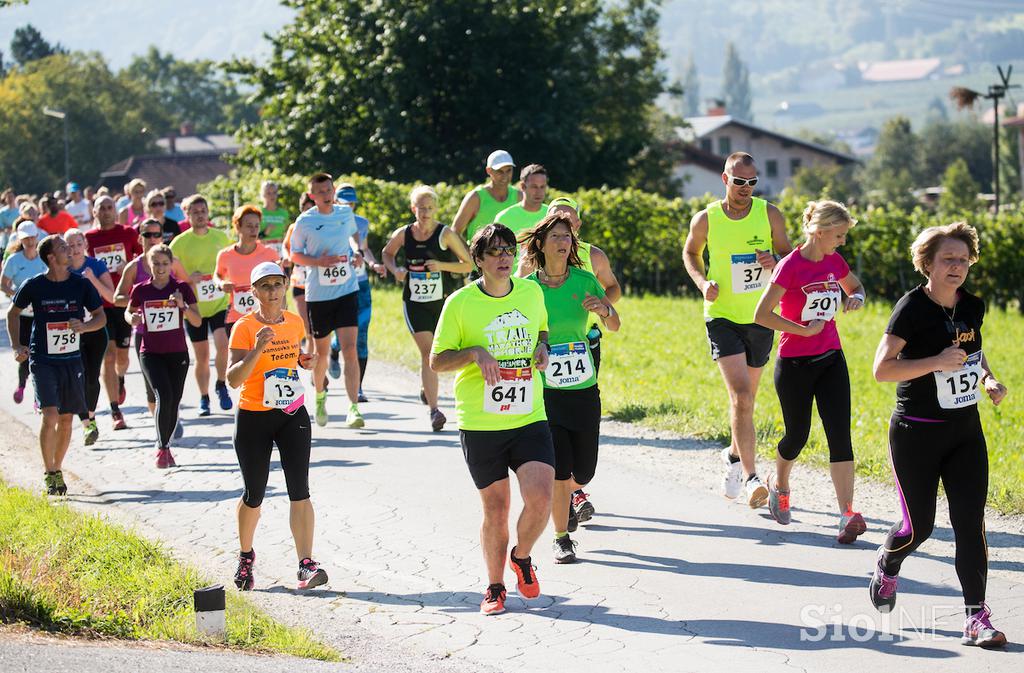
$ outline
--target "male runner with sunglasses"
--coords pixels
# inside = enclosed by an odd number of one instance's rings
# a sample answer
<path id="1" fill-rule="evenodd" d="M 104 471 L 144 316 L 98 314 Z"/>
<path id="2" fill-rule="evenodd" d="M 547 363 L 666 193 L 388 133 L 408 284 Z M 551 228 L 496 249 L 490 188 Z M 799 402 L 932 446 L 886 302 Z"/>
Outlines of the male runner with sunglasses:
<path id="1" fill-rule="evenodd" d="M 721 454 L 727 468 L 723 483 L 723 495 L 733 500 L 745 489 L 749 506 L 756 509 L 766 502 L 769 492 L 756 474 L 755 453 L 754 403 L 759 382 L 773 344 L 773 332 L 755 323 L 754 316 L 757 303 L 768 282 L 779 255 L 787 255 L 793 249 L 786 235 L 784 218 L 775 206 L 752 195 L 758 180 L 756 163 L 748 153 L 736 152 L 727 158 L 722 176 L 727 197 L 711 204 L 692 218 L 683 254 L 686 270 L 704 298 L 704 315 L 712 359 L 717 362 L 728 392 L 730 408 L 731 444 Z M 706 246 L 709 252 L 709 268 L 705 270 L 703 255 Z"/>

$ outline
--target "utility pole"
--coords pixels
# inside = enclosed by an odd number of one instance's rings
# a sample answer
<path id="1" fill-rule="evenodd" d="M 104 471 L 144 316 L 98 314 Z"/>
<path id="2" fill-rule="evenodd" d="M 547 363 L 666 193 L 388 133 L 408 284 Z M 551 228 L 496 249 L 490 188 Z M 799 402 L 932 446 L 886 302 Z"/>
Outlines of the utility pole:
<path id="1" fill-rule="evenodd" d="M 980 98 L 993 101 L 994 116 L 993 127 L 993 179 L 995 211 L 998 213 L 1000 198 L 999 136 L 999 103 L 1006 96 L 1009 89 L 1020 88 L 1020 85 L 1010 85 L 1013 65 L 1008 65 L 1004 74 L 1003 67 L 996 65 L 1001 82 L 988 85 L 988 93 L 984 94 L 962 87 L 954 87 L 950 92 L 951 99 L 962 109 L 972 107 L 975 101 Z"/>
<path id="2" fill-rule="evenodd" d="M 65 185 L 70 181 L 69 139 L 68 134 L 67 117 L 66 112 L 44 106 L 42 111 L 44 115 L 56 118 L 62 120 L 63 126 L 64 153 Z"/>

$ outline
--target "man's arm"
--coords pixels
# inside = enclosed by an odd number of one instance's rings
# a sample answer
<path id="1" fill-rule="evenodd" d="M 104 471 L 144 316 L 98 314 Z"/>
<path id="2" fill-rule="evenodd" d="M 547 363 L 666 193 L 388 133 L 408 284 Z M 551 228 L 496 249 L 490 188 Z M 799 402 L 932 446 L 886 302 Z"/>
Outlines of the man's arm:
<path id="1" fill-rule="evenodd" d="M 618 302 L 622 295 L 621 288 L 611 268 L 609 259 L 605 253 L 600 248 L 591 245 L 591 263 L 595 275 L 605 291 L 607 301 L 611 304 Z"/>
<path id="2" fill-rule="evenodd" d="M 779 209 L 774 205 L 769 203 L 767 206 L 767 213 L 771 227 L 772 239 L 772 247 L 775 253 L 781 257 L 788 255 L 793 249 L 793 245 L 789 241 L 784 217 Z"/>
<path id="3" fill-rule="evenodd" d="M 702 210 L 693 216 L 684 246 L 682 258 L 687 272 L 695 286 L 707 300 L 712 301 L 717 298 L 718 292 L 717 282 L 707 280 L 703 257 L 703 253 L 707 243 L 708 229 L 708 220 L 706 210 Z"/>
<path id="4" fill-rule="evenodd" d="M 470 221 L 479 213 L 480 200 L 474 189 L 465 196 L 453 221 L 452 226 L 453 230 L 460 236 L 465 238 L 465 234 Z"/>

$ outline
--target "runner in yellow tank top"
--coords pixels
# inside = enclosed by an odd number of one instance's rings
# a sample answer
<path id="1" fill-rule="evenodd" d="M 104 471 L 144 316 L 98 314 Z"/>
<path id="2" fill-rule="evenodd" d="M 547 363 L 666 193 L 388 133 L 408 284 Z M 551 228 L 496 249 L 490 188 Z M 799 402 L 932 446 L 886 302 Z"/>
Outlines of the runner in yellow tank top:
<path id="1" fill-rule="evenodd" d="M 772 348 L 773 333 L 754 322 L 754 311 L 779 256 L 784 256 L 793 250 L 786 234 L 783 216 L 775 206 L 752 196 L 757 180 L 757 166 L 749 154 L 738 152 L 728 156 L 722 175 L 727 197 L 713 203 L 692 218 L 683 254 L 686 270 L 705 299 L 705 320 L 712 358 L 717 362 L 729 394 L 732 444 L 721 452 L 727 469 L 723 482 L 723 494 L 730 499 L 738 497 L 744 488 L 750 508 L 758 508 L 766 502 L 769 492 L 756 474 L 755 454 L 754 403 L 760 378 Z M 703 254 L 706 247 L 709 253 L 710 269 L 705 269 Z"/>
<path id="2" fill-rule="evenodd" d="M 520 195 L 517 189 L 510 186 L 512 179 L 515 165 L 511 155 L 506 150 L 496 150 L 489 155 L 486 164 L 486 172 L 489 179 L 485 184 L 468 192 L 463 199 L 452 225 L 454 231 L 470 242 L 478 230 L 493 222 L 498 213 L 518 202 Z"/>

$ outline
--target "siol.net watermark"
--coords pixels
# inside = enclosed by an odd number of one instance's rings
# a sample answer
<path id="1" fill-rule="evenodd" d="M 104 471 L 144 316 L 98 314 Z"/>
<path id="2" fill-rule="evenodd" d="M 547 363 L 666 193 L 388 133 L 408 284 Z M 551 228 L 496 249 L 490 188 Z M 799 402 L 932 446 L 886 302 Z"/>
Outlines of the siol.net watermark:
<path id="1" fill-rule="evenodd" d="M 830 605 L 818 604 L 804 605 L 800 612 L 800 641 L 805 642 L 869 642 L 892 642 L 909 638 L 924 640 L 949 639 L 953 633 L 959 634 L 963 625 L 964 609 L 962 605 L 936 605 L 910 609 L 899 607 L 889 613 L 870 611 L 847 612 L 841 604 Z"/>

